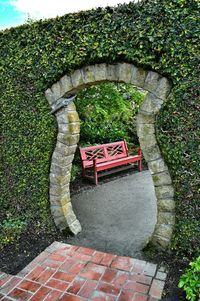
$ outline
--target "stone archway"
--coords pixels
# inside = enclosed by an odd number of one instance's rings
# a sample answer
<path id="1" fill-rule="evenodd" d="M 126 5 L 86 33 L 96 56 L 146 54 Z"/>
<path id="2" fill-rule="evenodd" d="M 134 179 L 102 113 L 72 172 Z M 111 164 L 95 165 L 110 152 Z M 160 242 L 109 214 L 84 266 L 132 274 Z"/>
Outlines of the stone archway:
<path id="1" fill-rule="evenodd" d="M 102 64 L 98 64 L 81 68 L 77 70 L 70 75 L 65 75 L 61 79 L 45 92 L 46 97 L 53 111 L 60 109 L 55 113 L 58 124 L 58 131 L 56 147 L 53 153 L 50 172 L 50 198 L 51 210 L 56 226 L 62 230 L 68 227 L 75 234 L 81 231 L 81 226 L 74 213 L 71 204 L 69 187 L 71 168 L 80 133 L 80 124 L 78 115 L 74 103 L 71 103 L 67 106 L 61 105 L 66 103 L 66 97 L 75 94 L 80 90 L 88 86 L 108 81 L 117 82 L 122 82 L 142 88 L 148 92 L 140 109 L 137 118 L 137 133 L 144 156 L 152 176 L 157 200 L 157 221 L 154 232 L 151 239 L 152 243 L 158 246 L 165 247 L 170 243 L 173 227 L 175 220 L 175 204 L 173 199 L 174 193 L 172 182 L 168 169 L 161 155 L 155 136 L 155 118 L 166 99 L 170 91 L 170 85 L 168 79 L 153 71 L 146 71 L 131 64 L 125 63 L 112 64 L 114 65 Z"/>

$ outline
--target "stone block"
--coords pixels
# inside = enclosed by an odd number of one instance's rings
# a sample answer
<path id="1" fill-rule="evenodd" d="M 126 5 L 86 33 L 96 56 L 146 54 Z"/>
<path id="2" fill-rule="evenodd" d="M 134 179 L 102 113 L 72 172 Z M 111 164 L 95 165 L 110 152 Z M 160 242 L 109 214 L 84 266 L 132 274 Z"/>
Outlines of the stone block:
<path id="1" fill-rule="evenodd" d="M 107 75 L 107 68 L 106 64 L 95 64 L 94 67 L 95 81 L 105 81 L 107 78 L 106 79 Z"/>
<path id="2" fill-rule="evenodd" d="M 157 199 L 168 199 L 166 198 L 172 199 L 174 196 L 174 190 L 172 186 L 171 185 L 167 185 L 165 186 L 161 186 L 155 187 L 155 192 Z"/>
<path id="3" fill-rule="evenodd" d="M 68 113 L 65 113 L 64 115 L 63 111 L 61 114 L 56 114 L 56 116 L 58 124 L 68 124 L 69 122 Z M 59 112 L 61 112 L 60 110 Z"/>
<path id="4" fill-rule="evenodd" d="M 72 163 L 74 156 L 75 155 L 65 156 L 62 154 L 55 151 L 54 152 L 52 158 L 52 162 L 57 165 L 60 165 L 62 167 L 67 166 L 71 163 Z"/>
<path id="5" fill-rule="evenodd" d="M 60 87 L 62 96 L 66 93 L 67 93 L 73 89 L 73 86 L 71 81 L 71 77 L 66 75 L 64 76 L 60 79 Z"/>
<path id="6" fill-rule="evenodd" d="M 48 101 L 51 106 L 55 100 L 54 94 L 53 93 L 50 88 L 45 91 L 45 96 Z"/>
<path id="7" fill-rule="evenodd" d="M 147 124 L 137 123 L 137 134 L 139 138 L 143 138 L 144 136 L 144 138 L 148 137 L 155 136 L 154 133 L 155 135 L 155 129 L 154 124 Z"/>
<path id="8" fill-rule="evenodd" d="M 118 77 L 119 81 L 121 81 L 127 83 L 131 83 L 132 73 L 132 65 L 127 63 L 122 63 L 118 64 Z"/>
<path id="9" fill-rule="evenodd" d="M 156 90 L 158 84 L 158 80 L 159 80 L 161 76 L 157 73 L 152 71 L 148 71 L 144 84 L 143 88 L 148 91 L 150 92 L 154 92 L 152 91 Z"/>
<path id="10" fill-rule="evenodd" d="M 74 103 L 75 102 L 71 102 L 67 107 L 67 112 L 74 111 L 76 111 L 76 107 Z"/>
<path id="11" fill-rule="evenodd" d="M 57 137 L 57 140 L 64 144 L 65 144 L 69 146 L 73 146 L 77 144 L 79 140 L 80 136 L 79 134 L 71 135 L 60 133 L 59 133 Z"/>
<path id="12" fill-rule="evenodd" d="M 56 83 L 52 85 L 51 89 L 52 93 L 53 91 L 54 99 L 57 100 L 62 97 L 61 89 L 60 82 L 56 82 Z"/>
<path id="13" fill-rule="evenodd" d="M 154 184 L 154 186 L 168 185 L 173 183 L 172 182 L 171 177 L 168 171 L 163 171 L 165 172 L 161 172 L 157 174 L 153 174 L 152 177 Z"/>
<path id="14" fill-rule="evenodd" d="M 69 190 L 69 186 L 68 182 L 66 185 L 65 183 L 65 186 L 60 185 L 56 185 L 52 183 L 50 183 L 50 187 L 49 191 L 51 195 L 60 196 L 60 197 L 64 195 L 68 194 Z"/>
<path id="15" fill-rule="evenodd" d="M 138 113 L 137 118 L 137 124 L 154 124 L 155 122 L 155 115 L 151 114 L 144 114 L 141 112 L 142 113 Z"/>
<path id="16" fill-rule="evenodd" d="M 159 159 L 161 155 L 160 150 L 157 144 L 151 144 L 154 142 L 148 139 L 146 140 L 150 142 L 151 143 L 146 142 L 145 145 L 142 141 L 140 144 L 140 145 L 142 148 L 142 152 L 146 161 L 147 161 L 147 163 L 150 161 Z"/>
<path id="17" fill-rule="evenodd" d="M 69 225 L 69 227 L 71 231 L 74 235 L 76 235 L 83 230 L 82 229 L 80 222 L 76 219 L 73 223 Z"/>
<path id="18" fill-rule="evenodd" d="M 169 211 L 174 211 L 175 209 L 175 203 L 173 199 L 158 199 L 157 202 L 158 209 L 164 211 L 171 212 Z"/>
<path id="19" fill-rule="evenodd" d="M 69 172 L 67 174 L 63 176 L 51 173 L 50 174 L 50 181 L 52 184 L 59 185 L 63 186 L 69 183 L 70 181 L 71 176 Z"/>
<path id="20" fill-rule="evenodd" d="M 153 94 L 154 94 L 159 98 L 163 99 L 164 100 L 166 99 L 170 92 L 170 84 L 167 78 L 163 77 L 159 79 L 157 86 L 155 90 L 154 92 L 153 90 Z"/>
<path id="21" fill-rule="evenodd" d="M 55 152 L 57 152 L 63 155 L 64 156 L 68 156 L 74 154 L 76 150 L 77 146 L 78 145 L 71 146 L 67 146 L 64 144 L 58 141 L 57 140 L 56 149 L 55 147 Z"/>
<path id="22" fill-rule="evenodd" d="M 163 100 L 159 98 L 157 98 L 154 94 L 150 93 L 148 93 L 145 98 L 141 106 L 140 111 L 141 112 L 143 111 L 149 113 L 153 115 L 157 114 L 161 108 L 162 104 L 163 104 Z"/>
<path id="23" fill-rule="evenodd" d="M 165 212 L 161 211 L 159 212 L 158 213 L 157 220 L 158 224 L 174 225 L 175 223 L 175 216 L 174 212 Z"/>
<path id="24" fill-rule="evenodd" d="M 159 236 L 170 240 L 172 235 L 173 230 L 173 226 L 171 225 L 161 224 L 157 224 L 156 227 L 155 231 L 155 235 L 158 235 Z"/>
<path id="25" fill-rule="evenodd" d="M 52 161 L 51 165 L 50 172 L 53 173 L 63 176 L 64 176 L 69 172 L 71 172 L 71 168 L 72 166 L 71 161 L 68 165 L 64 166 L 61 166 L 56 164 Z"/>
<path id="26" fill-rule="evenodd" d="M 159 158 L 159 159 L 148 162 L 148 166 L 151 173 L 152 174 L 160 173 L 166 171 L 168 171 L 168 169 L 163 159 L 161 158 Z M 155 179 L 156 181 L 156 176 Z"/>
<path id="27" fill-rule="evenodd" d="M 64 214 L 63 216 L 53 216 L 54 218 L 55 225 L 60 229 L 60 231 L 64 230 L 69 227 L 68 226 L 65 216 L 64 218 Z M 52 214 L 53 215 L 53 211 Z"/>
<path id="28" fill-rule="evenodd" d="M 83 74 L 82 73 L 80 69 L 76 70 L 71 76 L 71 81 L 73 88 L 76 88 L 84 84 Z"/>
<path id="29" fill-rule="evenodd" d="M 50 204 L 53 206 L 62 206 L 71 201 L 70 196 L 70 192 L 67 193 L 61 197 L 62 196 L 58 196 L 50 195 Z"/>
<path id="30" fill-rule="evenodd" d="M 69 207 L 69 211 L 68 209 L 66 216 L 68 224 L 71 225 L 76 219 L 76 217 L 72 208 L 72 205 L 70 209 Z"/>
<path id="31" fill-rule="evenodd" d="M 81 71 L 83 76 L 83 80 L 85 84 L 90 83 L 94 83 L 95 81 L 95 70 L 94 66 L 88 66 L 84 67 Z"/>
<path id="32" fill-rule="evenodd" d="M 147 73 L 146 71 L 141 68 L 138 68 L 134 66 L 132 66 L 132 72 L 131 83 L 135 86 L 143 88 L 145 80 Z"/>
<path id="33" fill-rule="evenodd" d="M 153 237 L 151 241 L 153 245 L 157 246 L 155 247 L 160 247 L 162 249 L 166 249 L 170 244 L 170 239 L 172 238 L 168 239 L 170 238 L 166 238 L 158 235 L 153 235 Z"/>
<path id="34" fill-rule="evenodd" d="M 80 132 L 80 123 L 78 122 L 74 123 L 70 123 L 69 126 L 69 133 L 73 135 L 75 134 L 79 134 Z"/>
<path id="35" fill-rule="evenodd" d="M 69 134 L 68 135 L 70 134 L 69 129 L 69 124 L 65 123 L 67 124 L 59 123 L 58 122 L 58 127 L 59 133 Z"/>
<path id="36" fill-rule="evenodd" d="M 108 81 L 117 81 L 119 80 L 118 75 L 119 77 L 118 67 L 119 69 L 119 64 L 114 64 L 116 65 L 107 65 L 107 72 L 106 77 Z"/>
<path id="37" fill-rule="evenodd" d="M 80 122 L 79 116 L 77 112 L 75 111 L 71 112 L 73 111 L 69 111 L 68 114 L 68 118 L 70 123 L 79 122 Z"/>

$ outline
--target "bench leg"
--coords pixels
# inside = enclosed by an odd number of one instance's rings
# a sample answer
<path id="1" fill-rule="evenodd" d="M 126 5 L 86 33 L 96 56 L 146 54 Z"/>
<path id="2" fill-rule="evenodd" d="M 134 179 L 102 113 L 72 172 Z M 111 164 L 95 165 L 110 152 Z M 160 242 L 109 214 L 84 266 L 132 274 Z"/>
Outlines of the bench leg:
<path id="1" fill-rule="evenodd" d="M 141 173 L 142 170 L 142 160 L 139 160 L 138 163 L 138 168 Z"/>
<path id="2" fill-rule="evenodd" d="M 94 179 L 95 185 L 98 185 L 98 177 L 97 172 L 98 171 L 94 170 Z"/>

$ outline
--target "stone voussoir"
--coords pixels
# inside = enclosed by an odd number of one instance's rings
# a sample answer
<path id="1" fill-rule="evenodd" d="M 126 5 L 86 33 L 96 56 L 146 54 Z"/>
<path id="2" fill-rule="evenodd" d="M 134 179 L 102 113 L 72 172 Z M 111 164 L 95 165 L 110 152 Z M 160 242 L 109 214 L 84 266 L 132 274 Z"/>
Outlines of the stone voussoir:
<path id="1" fill-rule="evenodd" d="M 74 235 L 76 235 L 83 230 L 82 229 L 80 222 L 76 219 L 74 222 L 69 225 L 69 227 L 71 231 Z"/>
<path id="2" fill-rule="evenodd" d="M 70 123 L 79 122 L 80 122 L 79 116 L 77 112 L 75 111 L 70 111 L 72 112 L 68 112 L 68 119 Z"/>
<path id="3" fill-rule="evenodd" d="M 158 159 L 151 161 L 148 162 L 148 166 L 151 173 L 151 174 L 155 174 L 160 173 L 166 171 L 167 173 L 168 169 L 163 159 L 162 158 L 158 158 Z M 169 184 L 171 184 L 170 182 Z M 169 173 L 168 174 L 169 176 Z M 162 174 L 161 175 L 162 177 Z M 156 181 L 156 178 L 155 179 Z"/>
<path id="4" fill-rule="evenodd" d="M 63 76 L 60 80 L 60 85 L 61 93 L 63 96 L 66 92 L 67 93 L 73 89 L 73 86 L 71 81 L 71 77 L 67 75 Z"/>
<path id="5" fill-rule="evenodd" d="M 72 74 L 71 77 L 71 81 L 73 88 L 76 88 L 83 85 L 84 84 L 83 75 L 80 69 L 77 69 L 79 70 L 75 70 Z"/>
<path id="6" fill-rule="evenodd" d="M 155 129 L 154 124 L 149 124 L 137 123 L 137 134 L 139 138 L 144 138 L 142 137 L 146 138 L 148 136 L 153 137 L 151 136 L 155 136 Z M 154 138 L 155 140 L 157 139 L 155 138 Z"/>
<path id="7" fill-rule="evenodd" d="M 147 76 L 147 72 L 144 70 L 140 68 L 136 67 L 133 64 L 132 66 L 132 72 L 131 81 L 130 83 L 138 87 L 139 87 L 143 88 L 146 76 Z"/>
<path id="8" fill-rule="evenodd" d="M 156 95 L 157 97 L 162 99 L 165 100 L 166 100 L 166 99 L 170 92 L 170 84 L 167 78 L 163 77 L 159 79 L 158 84 L 154 92 L 153 90 L 152 93 Z"/>
<path id="9" fill-rule="evenodd" d="M 152 93 L 147 93 L 143 102 L 141 106 L 140 110 L 150 114 L 156 115 L 159 111 L 160 110 L 163 103 L 163 100 L 159 98 Z"/>
<path id="10" fill-rule="evenodd" d="M 147 76 L 146 76 L 143 88 L 148 91 L 151 92 L 155 91 L 158 85 L 158 82 L 161 76 L 157 73 L 153 71 L 148 71 Z"/>
<path id="11" fill-rule="evenodd" d="M 56 185 L 52 183 L 50 183 L 50 189 L 49 191 L 51 195 L 59 196 L 62 197 L 64 195 L 68 194 L 69 190 L 69 182 L 67 183 L 63 186 L 64 185 Z"/>
<path id="12" fill-rule="evenodd" d="M 153 144 L 152 146 L 150 142 L 150 144 L 146 143 L 147 144 L 141 143 L 140 144 L 141 148 L 142 146 L 142 151 L 146 161 L 147 161 L 147 163 L 150 161 L 159 159 L 161 156 L 160 150 L 157 144 Z"/>
<path id="13" fill-rule="evenodd" d="M 172 184 L 172 180 L 170 175 L 168 171 L 163 171 L 165 172 L 161 172 L 154 174 L 152 174 L 152 178 L 153 180 L 154 186 L 169 185 Z"/>
<path id="14" fill-rule="evenodd" d="M 87 67 L 83 67 L 81 70 L 81 72 L 83 76 L 83 80 L 85 84 L 90 83 L 91 85 L 94 81 L 95 83 L 95 70 L 94 66 L 85 66 Z"/>
<path id="15" fill-rule="evenodd" d="M 80 136 L 79 134 L 69 135 L 62 133 L 58 133 L 57 140 L 62 143 L 68 146 L 72 146 L 78 143 Z"/>
<path id="16" fill-rule="evenodd" d="M 175 209 L 175 203 L 173 199 L 158 199 L 157 202 L 158 209 L 161 211 L 168 211 L 166 212 L 174 211 Z"/>
<path id="17" fill-rule="evenodd" d="M 146 114 L 141 111 L 137 114 L 137 124 L 154 124 L 155 122 L 155 115 L 151 114 Z"/>
<path id="18" fill-rule="evenodd" d="M 51 89 L 54 96 L 55 101 L 56 100 L 60 99 L 63 95 L 61 91 L 61 88 L 60 81 L 52 85 Z"/>
<path id="19" fill-rule="evenodd" d="M 173 212 L 167 212 L 161 211 L 158 213 L 157 220 L 158 224 L 174 225 L 175 223 L 175 213 Z"/>
<path id="20" fill-rule="evenodd" d="M 173 225 L 163 224 L 157 224 L 155 230 L 154 234 L 159 236 L 170 240 L 172 235 L 173 229 Z"/>
<path id="21" fill-rule="evenodd" d="M 174 190 L 172 186 L 173 185 L 165 185 L 167 186 L 162 185 L 162 186 L 155 187 L 155 192 L 157 199 L 168 199 L 166 198 L 172 199 L 174 196 Z"/>
<path id="22" fill-rule="evenodd" d="M 124 83 L 129 83 L 131 82 L 132 74 L 132 65 L 127 63 L 120 63 L 122 64 L 118 64 L 118 77 L 119 81 L 126 82 Z"/>
<path id="23" fill-rule="evenodd" d="M 95 80 L 96 82 L 101 81 L 105 81 L 107 78 L 107 65 L 105 64 L 97 64 L 95 65 L 94 66 Z"/>
<path id="24" fill-rule="evenodd" d="M 52 184 L 64 186 L 65 185 L 68 183 L 69 183 L 71 176 L 69 172 L 67 174 L 63 176 L 51 173 L 50 174 L 50 180 Z"/>

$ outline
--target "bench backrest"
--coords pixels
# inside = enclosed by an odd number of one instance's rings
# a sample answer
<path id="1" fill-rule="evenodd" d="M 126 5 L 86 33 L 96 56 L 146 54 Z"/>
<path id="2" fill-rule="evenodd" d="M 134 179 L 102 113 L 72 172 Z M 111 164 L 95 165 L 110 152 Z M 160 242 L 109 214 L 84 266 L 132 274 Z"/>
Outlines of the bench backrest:
<path id="1" fill-rule="evenodd" d="M 93 165 L 93 160 L 96 159 L 96 162 L 99 163 L 105 162 L 117 159 L 123 158 L 129 156 L 128 150 L 127 146 L 126 141 L 119 141 L 117 142 L 111 143 L 93 146 L 91 146 L 83 148 L 79 148 L 82 161 L 83 167 L 88 167 Z"/>

